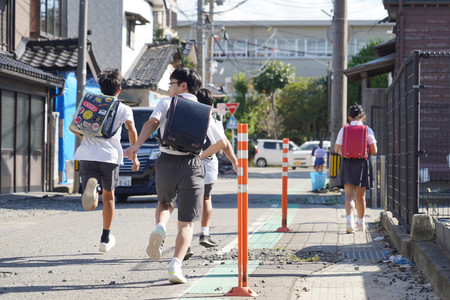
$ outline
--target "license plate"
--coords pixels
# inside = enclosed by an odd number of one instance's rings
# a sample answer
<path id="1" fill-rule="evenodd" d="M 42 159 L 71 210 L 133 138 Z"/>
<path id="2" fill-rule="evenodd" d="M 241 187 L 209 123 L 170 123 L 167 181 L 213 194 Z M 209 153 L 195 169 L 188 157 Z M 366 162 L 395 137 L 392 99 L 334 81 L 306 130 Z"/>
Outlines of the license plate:
<path id="1" fill-rule="evenodd" d="M 302 163 L 303 162 L 296 161 L 295 164 L 297 165 L 301 165 Z"/>
<path id="2" fill-rule="evenodd" d="M 131 186 L 131 176 L 119 176 L 119 186 Z"/>

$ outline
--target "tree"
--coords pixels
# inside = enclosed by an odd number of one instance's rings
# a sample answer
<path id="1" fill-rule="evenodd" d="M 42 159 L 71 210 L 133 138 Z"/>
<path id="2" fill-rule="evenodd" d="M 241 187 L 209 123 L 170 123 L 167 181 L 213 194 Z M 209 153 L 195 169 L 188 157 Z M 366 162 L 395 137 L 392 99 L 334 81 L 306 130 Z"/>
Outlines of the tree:
<path id="1" fill-rule="evenodd" d="M 373 48 L 375 46 L 383 42 L 380 38 L 376 40 L 372 40 L 365 45 L 348 63 L 348 68 L 356 66 L 367 62 L 376 59 L 377 57 Z M 347 106 L 349 107 L 352 105 L 361 103 L 362 96 L 361 91 L 361 82 L 348 82 L 347 93 L 348 97 Z M 388 74 L 383 74 L 376 76 L 370 78 L 370 88 L 388 88 Z"/>
<path id="2" fill-rule="evenodd" d="M 239 107 L 235 113 L 235 117 L 239 123 L 248 123 L 248 134 L 250 135 L 254 134 L 256 121 L 257 121 L 257 112 L 253 109 L 256 105 L 256 101 L 254 96 L 249 94 L 249 81 L 246 77 L 244 73 L 240 72 L 239 73 L 235 72 L 233 76 L 233 82 L 235 93 L 234 97 L 235 101 L 239 103 Z"/>
<path id="3" fill-rule="evenodd" d="M 257 76 L 253 78 L 254 89 L 258 92 L 267 96 L 270 99 L 271 107 L 270 117 L 273 118 L 273 123 L 269 129 L 269 136 L 273 136 L 276 140 L 280 132 L 279 116 L 277 115 L 275 101 L 275 95 L 277 91 L 284 88 L 287 84 L 295 79 L 295 69 L 290 65 L 277 60 L 272 60 L 274 61 L 269 62 L 266 68 L 262 73 Z M 265 107 L 265 103 L 261 103 Z"/>
<path id="4" fill-rule="evenodd" d="M 326 78 L 304 78 L 298 77 L 296 81 L 289 84 L 278 94 L 279 112 L 283 117 L 284 136 L 300 144 L 311 139 L 325 139 L 328 135 L 328 110 L 327 87 L 327 82 Z"/>

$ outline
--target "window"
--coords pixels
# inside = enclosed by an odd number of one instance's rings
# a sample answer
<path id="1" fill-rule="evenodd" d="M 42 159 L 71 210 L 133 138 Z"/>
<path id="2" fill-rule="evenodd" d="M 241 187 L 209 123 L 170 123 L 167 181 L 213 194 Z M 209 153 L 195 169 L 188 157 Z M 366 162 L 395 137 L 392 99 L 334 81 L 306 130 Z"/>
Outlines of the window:
<path id="1" fill-rule="evenodd" d="M 136 13 L 130 12 L 125 12 L 126 24 L 126 45 L 129 47 L 133 49 L 135 48 L 135 26 L 138 25 L 144 25 L 150 22 L 145 18 L 141 15 Z"/>
<path id="2" fill-rule="evenodd" d="M 61 36 L 61 0 L 40 0 L 40 34 L 44 36 L 57 36 L 57 37 Z"/>
<path id="3" fill-rule="evenodd" d="M 307 55 L 310 56 L 324 56 L 326 53 L 326 40 L 324 39 L 308 39 L 307 42 Z"/>
<path id="4" fill-rule="evenodd" d="M 277 149 L 276 147 L 276 143 L 272 142 L 264 142 L 263 147 L 266 149 Z"/>
<path id="5" fill-rule="evenodd" d="M 135 31 L 135 23 L 133 20 L 129 19 L 127 19 L 126 24 L 126 45 L 131 48 L 134 49 L 135 45 L 134 41 Z"/>

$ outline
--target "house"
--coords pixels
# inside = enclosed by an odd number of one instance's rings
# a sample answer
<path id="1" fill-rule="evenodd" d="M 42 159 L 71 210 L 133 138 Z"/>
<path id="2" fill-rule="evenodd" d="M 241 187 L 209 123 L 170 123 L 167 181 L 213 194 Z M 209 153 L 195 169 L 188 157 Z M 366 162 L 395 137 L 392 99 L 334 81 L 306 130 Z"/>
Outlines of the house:
<path id="1" fill-rule="evenodd" d="M 151 43 L 144 46 L 128 71 L 124 76 L 124 83 L 121 98 L 126 99 L 130 105 L 151 107 L 155 106 L 159 98 L 168 96 L 168 91 L 169 77 L 173 70 L 181 65 L 181 55 L 179 51 L 179 47 L 178 40 L 172 40 L 171 42 L 155 43 Z"/>
<path id="2" fill-rule="evenodd" d="M 2 31 L 0 38 L 0 112 L 1 116 L 0 131 L 1 162 L 0 169 L 1 178 L 0 183 L 0 193 L 9 193 L 39 191 L 46 191 L 50 189 L 55 175 L 52 171 L 54 163 L 51 150 L 55 142 L 51 137 L 51 123 L 54 105 L 54 99 L 63 89 L 65 80 L 60 77 L 32 66 L 17 59 L 17 53 L 21 44 L 22 37 L 30 37 L 39 31 L 44 33 L 55 34 L 54 27 L 34 26 L 33 17 L 40 6 L 40 1 L 0 1 L 0 27 Z M 44 16 L 40 21 L 49 21 Z"/>

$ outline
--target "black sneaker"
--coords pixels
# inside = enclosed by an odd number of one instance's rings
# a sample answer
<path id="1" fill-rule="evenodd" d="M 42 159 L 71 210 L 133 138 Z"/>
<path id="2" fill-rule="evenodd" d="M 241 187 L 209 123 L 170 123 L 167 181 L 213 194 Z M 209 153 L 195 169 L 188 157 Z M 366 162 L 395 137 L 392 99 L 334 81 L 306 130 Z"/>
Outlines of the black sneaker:
<path id="1" fill-rule="evenodd" d="M 189 259 L 189 258 L 193 256 L 194 253 L 192 251 L 190 246 L 187 250 L 187 251 L 183 259 L 183 261 L 185 261 Z"/>
<path id="2" fill-rule="evenodd" d="M 199 244 L 207 248 L 214 247 L 218 246 L 217 245 L 216 242 L 211 239 L 210 235 L 200 234 L 199 239 Z"/>

